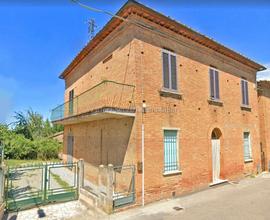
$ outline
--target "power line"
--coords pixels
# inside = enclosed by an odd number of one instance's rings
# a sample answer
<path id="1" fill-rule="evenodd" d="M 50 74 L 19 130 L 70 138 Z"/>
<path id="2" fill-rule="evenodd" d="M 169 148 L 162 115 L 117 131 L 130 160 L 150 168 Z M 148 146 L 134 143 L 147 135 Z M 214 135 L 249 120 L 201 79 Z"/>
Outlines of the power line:
<path id="1" fill-rule="evenodd" d="M 80 2 L 81 1 L 75 0 L 70 0 L 74 3 L 76 3 L 82 7 L 92 11 L 100 13 L 104 13 L 110 16 L 115 17 L 121 20 L 125 21 L 128 20 L 120 16 L 114 14 L 110 12 L 105 11 L 100 9 L 94 8 Z"/>
<path id="2" fill-rule="evenodd" d="M 125 22 L 128 22 L 137 26 L 143 28 L 167 38 L 171 39 L 179 43 L 184 46 L 188 47 L 190 49 L 195 50 L 194 48 L 187 43 L 185 43 L 177 38 L 169 34 L 157 29 L 156 27 L 143 23 L 139 21 L 130 20 L 126 18 L 120 16 L 107 11 L 103 10 L 88 6 L 89 5 L 84 4 L 77 0 L 69 0 L 71 1 L 74 3 L 75 3 L 82 7 L 95 12 L 102 13 L 109 15 L 109 16 L 117 18 Z M 238 69 L 239 69 L 239 65 L 235 65 L 228 61 L 229 62 L 224 62 L 231 65 Z M 213 40 L 215 43 L 221 46 L 226 48 L 227 47 Z M 245 58 L 246 59 L 250 60 L 250 59 L 236 52 L 233 52 Z M 210 38 L 199 33 L 196 33 L 203 37 L 207 38 L 211 40 Z M 190 28 L 184 25 L 182 26 L 184 26 L 189 29 L 191 29 Z"/>
<path id="3" fill-rule="evenodd" d="M 84 4 L 77 0 L 69 0 L 72 1 L 74 3 L 75 3 L 84 8 L 95 12 L 102 13 L 109 15 L 109 16 L 117 18 L 125 22 L 130 22 L 128 23 L 134 24 L 140 27 L 149 28 L 153 30 L 155 28 L 152 26 L 150 26 L 140 22 L 131 20 L 128 19 L 112 13 L 107 11 L 103 10 L 88 6 L 89 5 Z"/>

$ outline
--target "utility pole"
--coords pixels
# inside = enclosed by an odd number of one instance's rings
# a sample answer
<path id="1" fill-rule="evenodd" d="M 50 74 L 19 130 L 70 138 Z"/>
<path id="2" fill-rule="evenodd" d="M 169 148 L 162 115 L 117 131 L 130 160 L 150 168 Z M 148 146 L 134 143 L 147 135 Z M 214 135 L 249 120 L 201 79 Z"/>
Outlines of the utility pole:
<path id="1" fill-rule="evenodd" d="M 97 27 L 95 23 L 95 20 L 94 19 L 90 19 L 87 21 L 88 25 L 88 34 L 90 39 L 92 39 L 95 35 L 95 31 Z"/>

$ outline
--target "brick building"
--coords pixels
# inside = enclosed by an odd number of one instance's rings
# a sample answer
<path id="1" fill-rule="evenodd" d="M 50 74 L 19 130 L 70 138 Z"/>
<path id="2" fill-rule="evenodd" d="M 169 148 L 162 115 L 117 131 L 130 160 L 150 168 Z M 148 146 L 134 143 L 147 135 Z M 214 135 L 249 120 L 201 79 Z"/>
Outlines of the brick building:
<path id="1" fill-rule="evenodd" d="M 260 123 L 261 143 L 260 143 L 262 155 L 261 160 L 262 158 L 262 169 L 265 170 L 270 170 L 270 81 L 259 81 L 257 85 L 258 85 L 258 99 L 259 107 Z"/>
<path id="2" fill-rule="evenodd" d="M 256 81 L 256 72 L 266 69 L 263 66 L 245 57 L 201 34 L 153 10 L 134 1 L 128 1 L 117 14 L 125 19 L 112 18 L 106 25 L 87 45 L 76 57 L 60 76 L 66 82 L 65 103 L 53 110 L 52 121 L 65 125 L 64 153 L 67 161 L 82 158 L 88 165 L 85 171 L 85 176 L 95 183 L 97 166 L 111 164 L 115 166 L 136 165 L 135 182 L 136 204 L 146 203 L 193 191 L 229 180 L 238 179 L 261 170 L 260 127 Z"/>

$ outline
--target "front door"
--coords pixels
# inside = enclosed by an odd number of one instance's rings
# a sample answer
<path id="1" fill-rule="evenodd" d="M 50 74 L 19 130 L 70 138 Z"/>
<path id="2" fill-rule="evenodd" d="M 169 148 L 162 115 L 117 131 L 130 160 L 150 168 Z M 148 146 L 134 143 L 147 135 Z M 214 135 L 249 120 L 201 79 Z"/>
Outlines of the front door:
<path id="1" fill-rule="evenodd" d="M 72 163 L 73 161 L 73 151 L 74 137 L 70 135 L 68 136 L 67 151 L 67 163 Z"/>
<path id="2" fill-rule="evenodd" d="M 220 140 L 218 139 L 212 139 L 212 173 L 213 171 L 212 176 L 213 183 L 218 183 L 220 180 Z"/>

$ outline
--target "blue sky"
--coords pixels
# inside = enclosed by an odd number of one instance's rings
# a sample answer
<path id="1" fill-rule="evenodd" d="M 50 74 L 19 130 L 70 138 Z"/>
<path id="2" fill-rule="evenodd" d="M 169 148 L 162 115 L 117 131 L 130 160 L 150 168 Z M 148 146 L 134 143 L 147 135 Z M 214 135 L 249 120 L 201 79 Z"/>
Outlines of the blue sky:
<path id="1" fill-rule="evenodd" d="M 87 26 L 87 20 L 93 18 L 96 22 L 99 31 L 111 17 L 93 12 L 81 8 L 67 0 L 52 1 L 26 0 L 21 4 L 18 0 L 8 1 L 3 0 L 0 4 L 0 122 L 10 122 L 15 111 L 24 111 L 30 107 L 48 117 L 52 108 L 63 102 L 64 82 L 57 77 L 88 41 Z M 196 30 L 249 57 L 270 68 L 270 5 L 259 1 L 254 5 L 251 1 L 244 5 L 240 2 L 234 5 L 232 0 L 226 3 L 214 4 L 209 1 L 198 1 L 194 0 L 184 1 L 161 1 L 141 0 L 140 2 L 191 27 Z M 124 4 L 125 0 L 106 1 L 102 0 L 96 1 L 84 0 L 83 3 L 115 13 Z M 270 78 L 270 71 L 259 74 L 260 78 Z"/>

